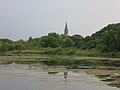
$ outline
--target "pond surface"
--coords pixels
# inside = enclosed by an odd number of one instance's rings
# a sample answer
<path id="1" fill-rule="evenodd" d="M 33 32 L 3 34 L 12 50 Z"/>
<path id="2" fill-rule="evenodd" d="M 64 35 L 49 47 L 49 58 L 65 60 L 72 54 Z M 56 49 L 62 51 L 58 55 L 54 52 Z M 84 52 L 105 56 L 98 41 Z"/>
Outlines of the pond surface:
<path id="1" fill-rule="evenodd" d="M 54 73 L 46 72 L 41 69 L 29 69 L 28 66 L 24 65 L 21 65 L 11 64 L 9 65 L 0 65 L 0 90 L 120 90 L 119 88 L 107 86 L 107 83 L 99 80 L 95 75 L 88 74 L 84 72 L 80 72 L 68 71 L 68 75 L 66 81 L 64 78 L 64 72 L 58 72 Z"/>

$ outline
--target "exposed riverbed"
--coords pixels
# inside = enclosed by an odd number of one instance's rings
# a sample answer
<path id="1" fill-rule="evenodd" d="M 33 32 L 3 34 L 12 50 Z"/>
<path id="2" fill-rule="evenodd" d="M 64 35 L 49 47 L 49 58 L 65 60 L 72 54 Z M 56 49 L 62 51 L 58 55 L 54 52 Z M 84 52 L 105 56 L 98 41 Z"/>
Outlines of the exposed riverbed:
<path id="1" fill-rule="evenodd" d="M 41 69 L 43 68 L 34 67 L 30 68 L 26 65 L 9 64 L 7 65 L 0 65 L 0 90 L 120 90 L 120 89 L 116 87 L 112 87 L 107 85 L 107 82 L 100 81 L 100 79 L 94 75 L 86 72 L 87 71 L 83 71 L 67 70 L 68 71 L 68 75 L 66 81 L 64 78 L 64 70 L 59 72 L 52 73 L 52 71 L 50 69 L 46 70 Z M 55 71 L 55 68 L 54 69 Z"/>

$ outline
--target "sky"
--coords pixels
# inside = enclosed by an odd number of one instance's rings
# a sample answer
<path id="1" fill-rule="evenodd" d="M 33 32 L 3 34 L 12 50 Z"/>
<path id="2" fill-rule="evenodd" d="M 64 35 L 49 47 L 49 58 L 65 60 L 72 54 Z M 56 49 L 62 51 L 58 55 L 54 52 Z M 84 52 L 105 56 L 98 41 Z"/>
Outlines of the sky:
<path id="1" fill-rule="evenodd" d="M 69 33 L 69 35 L 79 34 L 85 37 L 86 36 L 90 35 L 101 29 L 105 26 L 112 23 L 119 23 L 120 21 L 120 0 L 0 0 L 0 38 L 8 38 L 13 40 L 17 40 L 22 39 L 27 40 L 31 35 L 33 38 L 40 37 L 46 35 L 51 32 L 55 32 L 59 34 L 63 34 L 64 29 L 66 21 L 68 23 Z"/>

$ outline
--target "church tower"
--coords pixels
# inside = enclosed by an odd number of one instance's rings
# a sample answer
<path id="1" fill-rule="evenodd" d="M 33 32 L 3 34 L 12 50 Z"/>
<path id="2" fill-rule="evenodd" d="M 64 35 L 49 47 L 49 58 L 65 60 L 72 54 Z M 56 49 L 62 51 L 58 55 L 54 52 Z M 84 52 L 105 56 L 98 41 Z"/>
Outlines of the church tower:
<path id="1" fill-rule="evenodd" d="M 64 31 L 64 35 L 67 36 L 68 36 L 68 31 L 67 22 L 66 22 Z"/>

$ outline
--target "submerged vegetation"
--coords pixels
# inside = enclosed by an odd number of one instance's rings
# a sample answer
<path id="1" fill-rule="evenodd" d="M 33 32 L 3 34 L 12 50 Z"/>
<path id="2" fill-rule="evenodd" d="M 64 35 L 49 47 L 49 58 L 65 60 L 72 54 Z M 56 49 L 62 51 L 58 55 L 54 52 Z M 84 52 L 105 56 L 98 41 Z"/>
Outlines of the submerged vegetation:
<path id="1" fill-rule="evenodd" d="M 44 36 L 36 38 L 28 37 L 30 38 L 26 41 L 22 40 L 14 41 L 7 39 L 0 39 L 0 55 L 5 55 L 22 54 L 44 54 L 69 55 L 87 56 L 102 57 L 120 57 L 120 23 L 116 24 L 111 24 L 105 27 L 99 31 L 95 33 L 90 36 L 83 37 L 80 35 L 67 36 L 61 35 L 54 33 L 50 33 L 46 36 Z"/>

